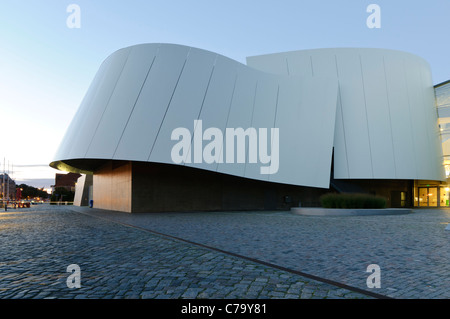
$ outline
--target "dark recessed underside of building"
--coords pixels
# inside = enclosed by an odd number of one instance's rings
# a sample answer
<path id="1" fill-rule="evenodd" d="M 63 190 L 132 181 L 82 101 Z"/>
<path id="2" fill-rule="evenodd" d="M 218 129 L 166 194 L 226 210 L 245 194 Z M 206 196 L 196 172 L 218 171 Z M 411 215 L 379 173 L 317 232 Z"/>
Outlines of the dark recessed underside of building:
<path id="1" fill-rule="evenodd" d="M 389 207 L 411 207 L 412 199 L 413 181 L 405 180 L 331 180 L 329 189 L 299 186 L 268 182 L 250 179 L 199 169 L 177 165 L 142 162 L 97 160 L 90 161 L 90 165 L 95 164 L 93 179 L 94 189 L 92 200 L 95 208 L 133 212 L 165 212 L 188 211 L 284 210 L 299 206 L 312 207 L 320 206 L 320 196 L 329 192 L 344 193 L 363 193 L 379 195 L 385 197 Z"/>

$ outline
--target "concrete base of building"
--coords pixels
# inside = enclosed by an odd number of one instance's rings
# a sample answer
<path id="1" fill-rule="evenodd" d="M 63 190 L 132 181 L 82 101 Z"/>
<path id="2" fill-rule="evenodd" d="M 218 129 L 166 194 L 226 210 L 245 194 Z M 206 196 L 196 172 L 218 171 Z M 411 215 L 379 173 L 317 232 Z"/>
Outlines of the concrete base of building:
<path id="1" fill-rule="evenodd" d="M 104 161 L 95 168 L 93 175 L 93 207 L 103 209 L 134 213 L 147 212 L 217 211 L 274 210 L 283 210 L 287 211 L 293 207 L 320 207 L 320 195 L 340 191 L 332 186 L 328 189 L 298 186 L 260 181 L 179 165 L 126 161 Z M 411 194 L 410 181 L 390 181 L 386 180 L 370 181 L 345 181 L 359 187 L 356 189 L 366 193 L 379 194 L 386 197 L 388 207 L 399 207 L 394 200 L 395 194 L 403 192 Z M 347 186 L 340 183 L 341 188 Z"/>
<path id="2" fill-rule="evenodd" d="M 361 216 L 384 215 L 395 215 L 408 214 L 412 212 L 411 209 L 403 208 L 396 208 L 374 209 L 341 209 L 319 208 L 314 208 L 292 207 L 291 212 L 295 214 L 309 216 Z"/>
<path id="3" fill-rule="evenodd" d="M 93 207 L 103 209 L 127 212 L 171 212 L 194 211 L 221 211 L 270 210 L 288 210 L 293 206 L 298 206 L 300 202 L 313 206 L 317 206 L 319 197 L 330 190 L 324 189 L 298 186 L 266 182 L 238 177 L 225 174 L 177 165 L 139 162 L 119 161 L 107 161 L 94 171 L 93 180 Z"/>
<path id="4" fill-rule="evenodd" d="M 79 177 L 75 186 L 75 192 L 74 201 L 73 205 L 78 206 L 88 206 L 89 204 L 89 200 L 92 199 L 92 192 L 93 176 L 91 175 L 81 175 L 83 176 Z"/>

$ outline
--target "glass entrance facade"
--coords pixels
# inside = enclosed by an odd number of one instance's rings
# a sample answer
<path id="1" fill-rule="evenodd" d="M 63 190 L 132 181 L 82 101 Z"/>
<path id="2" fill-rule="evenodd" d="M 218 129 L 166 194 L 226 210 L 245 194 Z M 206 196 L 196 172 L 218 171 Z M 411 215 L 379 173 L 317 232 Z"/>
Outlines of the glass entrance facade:
<path id="1" fill-rule="evenodd" d="M 415 188 L 414 205 L 416 207 L 450 207 L 450 187 L 445 184 L 436 185 L 416 182 Z"/>
<path id="2" fill-rule="evenodd" d="M 438 121 L 442 146 L 443 156 L 442 161 L 445 171 L 446 182 L 432 181 L 415 181 L 414 190 L 414 207 L 450 207 L 449 199 L 450 195 L 450 114 L 450 80 L 434 86 L 435 91 L 436 105 L 438 113 Z"/>
<path id="3" fill-rule="evenodd" d="M 437 200 L 438 196 L 437 191 L 437 187 L 419 187 L 418 191 L 419 195 L 418 202 L 419 200 L 418 206 L 424 207 L 423 206 L 427 207 L 431 206 L 433 207 L 437 207 Z"/>

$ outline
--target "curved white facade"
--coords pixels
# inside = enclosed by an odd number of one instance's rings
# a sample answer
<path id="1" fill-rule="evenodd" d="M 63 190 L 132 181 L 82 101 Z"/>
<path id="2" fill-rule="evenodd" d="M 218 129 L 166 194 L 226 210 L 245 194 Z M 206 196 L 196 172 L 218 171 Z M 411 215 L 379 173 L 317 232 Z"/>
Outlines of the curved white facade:
<path id="1" fill-rule="evenodd" d="M 416 179 L 445 180 L 443 173 L 442 156 L 433 87 L 430 68 L 427 62 L 420 58 L 411 54 L 397 51 L 380 49 L 361 49 L 339 48 L 296 51 L 247 58 L 249 65 L 267 72 L 282 74 L 338 77 L 339 84 L 334 149 L 334 177 L 341 179 L 349 178 L 380 179 Z"/>
<path id="2" fill-rule="evenodd" d="M 143 44 L 122 49 L 109 56 L 101 66 L 66 134 L 51 166 L 56 168 L 85 172 L 90 170 L 73 164 L 84 160 L 101 159 L 164 163 L 176 165 L 170 155 L 176 141 L 171 138 L 175 128 L 186 128 L 195 133 L 194 121 L 201 120 L 203 129 L 216 128 L 223 132 L 228 128 L 279 129 L 279 163 L 274 174 L 260 174 L 261 163 L 251 163 L 248 159 L 250 150 L 247 144 L 247 159 L 244 163 L 213 162 L 185 163 L 179 164 L 242 177 L 287 184 L 329 188 L 332 154 L 334 146 L 334 177 L 345 179 L 417 179 L 442 180 L 443 172 L 438 126 L 429 66 L 422 59 L 409 54 L 395 51 L 374 49 L 324 49 L 289 52 L 248 58 L 248 66 L 214 53 L 190 47 L 168 44 Z M 274 151 L 273 139 L 267 149 Z M 191 151 L 196 147 L 192 138 Z M 219 151 L 225 152 L 225 143 Z"/>

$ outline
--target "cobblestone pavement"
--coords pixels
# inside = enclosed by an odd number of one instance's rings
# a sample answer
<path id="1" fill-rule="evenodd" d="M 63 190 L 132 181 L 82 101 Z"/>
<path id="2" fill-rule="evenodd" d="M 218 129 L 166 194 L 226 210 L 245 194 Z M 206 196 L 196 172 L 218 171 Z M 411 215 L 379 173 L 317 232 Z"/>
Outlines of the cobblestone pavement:
<path id="1" fill-rule="evenodd" d="M 411 299 L 423 298 L 430 299 L 450 299 L 450 231 L 444 229 L 450 221 L 450 209 L 415 209 L 411 214 L 380 216 L 306 216 L 296 215 L 289 212 L 241 212 L 130 214 L 73 207 L 83 213 L 149 229 L 227 251 L 334 281 L 394 298 Z M 370 274 L 366 272 L 369 264 L 378 264 L 381 270 L 381 288 L 367 288 L 367 279 Z"/>
<path id="2" fill-rule="evenodd" d="M 201 214 L 133 215 L 73 207 L 39 205 L 26 209 L 2 211 L 0 217 L 0 299 L 37 299 L 56 298 L 67 299 L 160 298 L 167 299 L 178 298 L 231 299 L 248 298 L 255 299 L 290 298 L 315 299 L 319 298 L 348 299 L 372 297 L 354 291 L 312 279 L 287 271 L 242 258 L 114 222 L 120 220 L 135 223 L 187 237 L 240 252 L 249 252 L 253 257 L 272 260 L 278 256 L 291 256 L 292 260 L 301 269 L 303 265 L 298 254 L 292 254 L 299 246 L 293 247 L 285 246 L 282 251 L 275 253 L 276 244 L 270 242 L 278 236 L 290 243 L 292 227 L 282 228 L 282 223 L 294 218 L 286 214 L 229 214 L 223 213 Z M 81 268 L 80 288 L 68 288 L 68 280 L 73 274 L 67 271 L 67 266 L 76 264 Z M 269 218 L 271 231 L 264 234 L 268 229 L 267 225 L 258 230 Z M 257 233 L 263 235 L 264 246 L 256 240 Z"/>

